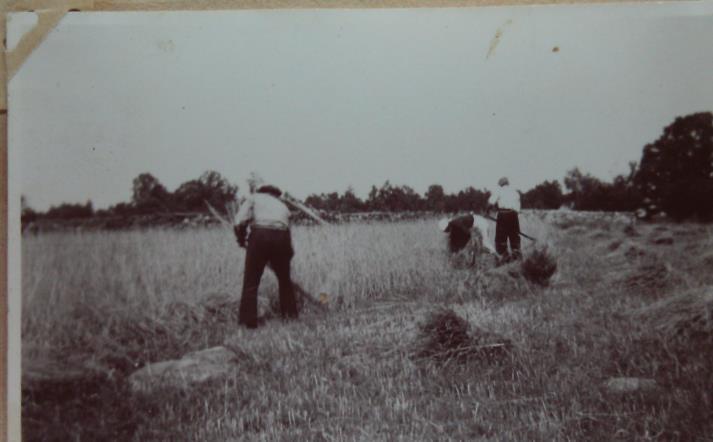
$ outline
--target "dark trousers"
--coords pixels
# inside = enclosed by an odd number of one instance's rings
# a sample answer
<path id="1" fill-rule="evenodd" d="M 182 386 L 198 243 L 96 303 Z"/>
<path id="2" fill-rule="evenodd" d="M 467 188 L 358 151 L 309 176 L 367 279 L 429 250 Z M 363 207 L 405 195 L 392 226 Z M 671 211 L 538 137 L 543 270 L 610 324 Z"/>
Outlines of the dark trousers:
<path id="1" fill-rule="evenodd" d="M 504 260 L 517 259 L 521 258 L 520 245 L 520 238 L 519 233 L 520 231 L 518 215 L 516 211 L 510 210 L 500 210 L 497 215 L 495 242 L 496 251 Z M 508 252 L 508 241 L 509 239 L 512 256 Z"/>
<path id="2" fill-rule="evenodd" d="M 238 322 L 250 328 L 257 328 L 257 297 L 260 281 L 266 265 L 270 264 L 278 280 L 280 305 L 281 313 L 283 317 L 297 318 L 298 314 L 294 292 L 290 274 L 290 263 L 293 255 L 293 251 L 290 232 L 286 230 L 259 228 L 252 228 L 250 234 L 247 247 L 243 285 Z"/>

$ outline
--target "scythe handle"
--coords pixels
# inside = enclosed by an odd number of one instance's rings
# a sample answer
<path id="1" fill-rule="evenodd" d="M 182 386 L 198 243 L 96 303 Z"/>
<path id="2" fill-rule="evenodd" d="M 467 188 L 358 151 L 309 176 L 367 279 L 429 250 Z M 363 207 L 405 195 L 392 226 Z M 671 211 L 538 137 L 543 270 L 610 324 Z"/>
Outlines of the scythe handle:
<path id="1" fill-rule="evenodd" d="M 536 239 L 520 231 L 519 230 L 519 235 L 534 242 L 536 242 Z M 497 220 L 487 214 L 485 214 L 481 215 L 485 218 L 495 222 L 497 222 Z"/>

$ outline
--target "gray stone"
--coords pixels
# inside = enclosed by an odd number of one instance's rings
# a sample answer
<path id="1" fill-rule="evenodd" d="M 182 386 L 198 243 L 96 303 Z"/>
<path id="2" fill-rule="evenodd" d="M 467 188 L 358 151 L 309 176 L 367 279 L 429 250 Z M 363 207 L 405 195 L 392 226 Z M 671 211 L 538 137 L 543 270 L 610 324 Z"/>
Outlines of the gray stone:
<path id="1" fill-rule="evenodd" d="M 617 378 L 611 378 L 605 382 L 604 387 L 608 392 L 621 394 L 641 392 L 649 392 L 657 389 L 657 384 L 655 380 L 646 378 L 624 377 L 619 377 Z"/>
<path id="2" fill-rule="evenodd" d="M 128 379 L 130 387 L 133 392 L 150 393 L 158 389 L 169 388 L 181 388 L 224 377 L 233 371 L 236 367 L 236 354 L 224 347 L 220 346 L 186 354 L 181 359 L 164 361 L 146 365 L 132 374 Z"/>

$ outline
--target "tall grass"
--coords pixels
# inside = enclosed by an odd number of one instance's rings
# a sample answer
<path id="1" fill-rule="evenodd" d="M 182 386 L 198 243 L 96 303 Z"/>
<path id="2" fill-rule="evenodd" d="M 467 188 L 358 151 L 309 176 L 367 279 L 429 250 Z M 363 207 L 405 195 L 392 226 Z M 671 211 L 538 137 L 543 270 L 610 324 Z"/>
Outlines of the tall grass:
<path id="1" fill-rule="evenodd" d="M 517 263 L 494 270 L 482 266 L 453 268 L 447 256 L 445 241 L 432 220 L 294 228 L 293 278 L 314 295 L 325 293 L 329 308 L 328 314 L 306 315 L 294 323 L 269 322 L 255 332 L 239 329 L 235 323 L 215 317 L 191 322 L 184 316 L 171 316 L 177 303 L 196 306 L 215 293 L 239 300 L 244 252 L 236 246 L 232 233 L 221 228 L 189 231 L 160 230 L 47 234 L 23 238 L 23 353 L 28 363 L 43 358 L 71 358 L 113 371 L 113 384 L 90 395 L 71 397 L 60 403 L 27 397 L 23 418 L 28 441 L 54 437 L 77 440 L 122 439 L 145 440 L 584 440 L 635 439 L 696 440 L 710 433 L 711 353 L 704 348 L 688 349 L 685 342 L 666 354 L 655 324 L 637 319 L 645 307 L 691 287 L 708 294 L 705 251 L 713 229 L 698 225 L 670 227 L 676 240 L 673 246 L 644 247 L 657 225 L 636 226 L 640 237 L 630 238 L 625 232 L 628 221 L 609 216 L 554 220 L 552 213 L 522 216 L 521 231 L 538 238 L 537 245 L 524 240 L 525 254 L 542 244 L 557 258 L 558 266 L 549 288 L 530 284 L 519 275 Z M 423 320 L 445 305 L 473 327 L 502 337 L 513 345 L 505 358 L 494 364 L 429 364 L 410 357 Z M 241 356 L 235 373 L 222 381 L 141 398 L 126 391 L 122 381 L 136 366 L 222 343 Z M 610 397 L 598 386 L 610 376 L 652 376 L 663 387 L 657 396 Z M 666 279 L 661 287 L 632 290 L 620 282 L 654 261 L 681 277 Z M 262 281 L 260 297 L 275 296 L 278 288 L 269 270 Z M 645 251 L 645 256 L 627 257 L 627 241 Z M 611 241 L 623 244 L 612 250 Z"/>

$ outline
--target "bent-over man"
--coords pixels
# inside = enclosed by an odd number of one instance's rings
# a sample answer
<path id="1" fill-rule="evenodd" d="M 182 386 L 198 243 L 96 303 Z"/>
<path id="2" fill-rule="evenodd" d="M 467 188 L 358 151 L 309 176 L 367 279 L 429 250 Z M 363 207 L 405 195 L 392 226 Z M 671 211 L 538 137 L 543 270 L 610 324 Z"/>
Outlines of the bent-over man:
<path id="1" fill-rule="evenodd" d="M 257 297 L 259 285 L 266 264 L 270 264 L 278 280 L 281 315 L 285 318 L 298 318 L 298 313 L 290 271 L 291 260 L 294 254 L 289 224 L 289 208 L 279 199 L 282 193 L 280 189 L 271 185 L 262 185 L 257 188 L 256 192 L 248 197 L 241 207 L 235 221 L 234 231 L 239 245 L 246 249 L 245 267 L 239 315 L 239 323 L 249 328 L 256 328 L 258 324 L 257 317 Z"/>
<path id="2" fill-rule="evenodd" d="M 509 181 L 505 176 L 498 181 L 499 187 L 491 196 L 489 200 L 489 204 L 497 206 L 497 212 L 495 242 L 496 252 L 500 256 L 501 262 L 508 262 L 512 260 L 521 258 L 520 243 L 520 231 L 518 213 L 521 209 L 520 196 L 518 192 L 509 186 Z M 510 245 L 511 253 L 508 253 L 508 240 Z"/>
<path id="3" fill-rule="evenodd" d="M 439 223 L 440 230 L 448 234 L 448 246 L 451 254 L 455 254 L 460 252 L 470 245 L 469 250 L 472 255 L 470 265 L 475 265 L 476 255 L 480 253 L 484 244 L 483 232 L 480 229 L 476 222 L 476 218 L 474 214 L 469 213 L 449 218 L 442 219 Z"/>

